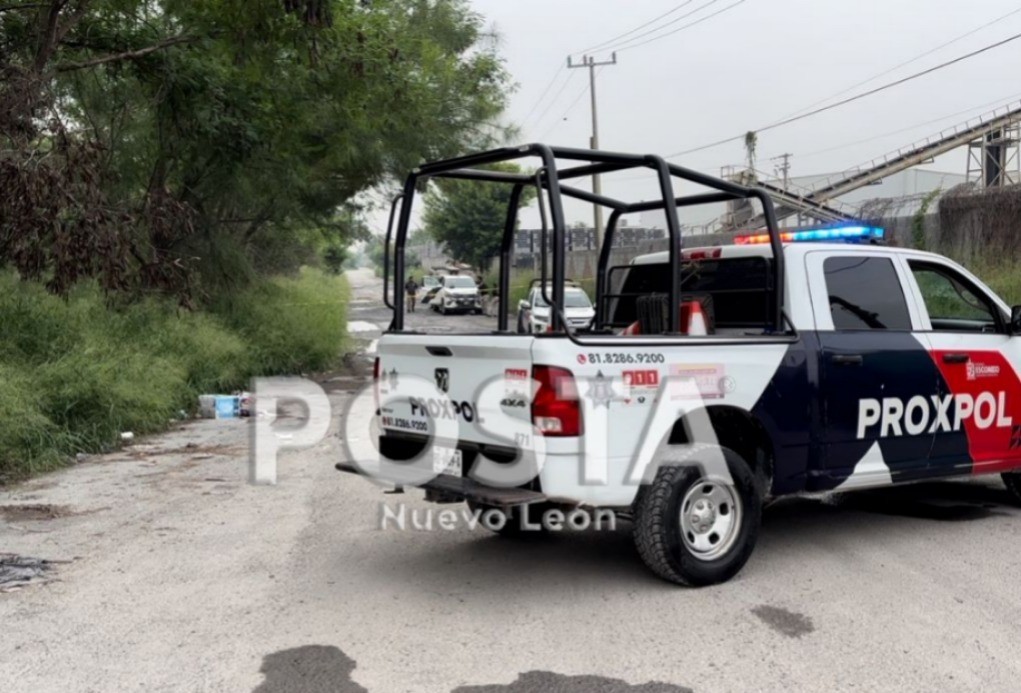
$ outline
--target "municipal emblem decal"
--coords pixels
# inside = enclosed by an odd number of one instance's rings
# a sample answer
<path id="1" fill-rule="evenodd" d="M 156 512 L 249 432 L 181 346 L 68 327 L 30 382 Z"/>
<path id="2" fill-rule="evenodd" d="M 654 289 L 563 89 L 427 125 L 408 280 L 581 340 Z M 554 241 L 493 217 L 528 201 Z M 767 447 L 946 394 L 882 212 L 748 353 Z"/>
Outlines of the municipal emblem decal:
<path id="1" fill-rule="evenodd" d="M 442 392 L 447 393 L 449 390 L 449 370 L 445 368 L 437 368 L 435 371 L 435 380 L 437 388 Z"/>

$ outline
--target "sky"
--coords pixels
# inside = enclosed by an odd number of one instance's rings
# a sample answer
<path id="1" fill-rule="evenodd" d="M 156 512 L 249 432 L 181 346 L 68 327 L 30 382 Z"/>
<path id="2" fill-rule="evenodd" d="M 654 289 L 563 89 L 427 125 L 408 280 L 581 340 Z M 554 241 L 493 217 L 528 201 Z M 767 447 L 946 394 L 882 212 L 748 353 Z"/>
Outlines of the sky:
<path id="1" fill-rule="evenodd" d="M 680 7 L 674 12 L 618 41 L 617 63 L 597 72 L 601 149 L 668 155 L 760 128 L 814 105 L 824 105 L 939 64 L 1021 32 L 1021 1 L 975 0 L 966 3 L 913 0 L 539 0 L 471 0 L 473 8 L 484 17 L 516 86 L 505 119 L 521 128 L 516 141 L 588 148 L 591 131 L 587 69 L 566 70 L 566 60 Z M 1020 40 L 878 94 L 759 135 L 756 168 L 771 174 L 776 156 L 791 153 L 791 176 L 841 171 L 922 139 L 999 106 L 1021 101 L 1021 80 L 1015 80 L 1021 60 Z M 671 158 L 673 162 L 717 175 L 723 166 L 744 164 L 744 147 L 741 141 Z M 648 199 L 652 182 L 621 174 L 603 180 L 604 192 L 627 199 Z M 964 174 L 966 157 L 961 149 L 923 167 Z M 1013 11 L 1010 16 L 896 70 L 890 70 Z M 590 212 L 568 207 L 568 221 L 590 218 Z M 588 53 L 600 61 L 609 59 L 612 51 L 599 48 Z M 722 12 L 693 26 L 683 27 L 718 10 Z"/>

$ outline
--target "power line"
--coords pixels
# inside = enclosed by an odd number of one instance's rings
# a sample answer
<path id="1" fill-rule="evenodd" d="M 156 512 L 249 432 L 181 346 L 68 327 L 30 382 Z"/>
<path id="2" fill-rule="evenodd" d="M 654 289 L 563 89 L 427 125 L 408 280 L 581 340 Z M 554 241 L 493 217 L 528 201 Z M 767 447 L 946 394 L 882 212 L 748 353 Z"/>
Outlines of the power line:
<path id="1" fill-rule="evenodd" d="M 538 141 L 543 141 L 548 134 L 576 107 L 581 100 L 589 91 L 589 85 L 585 85 L 561 116 L 557 119 L 544 131 L 543 135 L 538 138 Z M 602 69 L 602 68 L 596 71 L 596 77 L 601 73 Z"/>
<path id="2" fill-rule="evenodd" d="M 522 119 L 522 123 L 526 122 L 537 109 L 551 89 L 554 84 L 560 76 L 564 68 L 561 64 L 554 73 L 553 77 L 542 92 L 540 96 L 528 112 Z"/>
<path id="3" fill-rule="evenodd" d="M 556 91 L 555 95 L 551 101 L 547 105 L 540 114 L 534 121 L 536 126 L 540 125 L 546 116 L 552 108 L 559 100 L 564 91 L 568 86 L 576 73 L 565 70 L 567 77 Z"/>
<path id="4" fill-rule="evenodd" d="M 675 18 L 668 22 L 620 42 L 608 46 L 604 46 L 601 50 L 613 50 L 619 47 L 651 35 L 686 19 L 721 0 L 707 0 L 709 1 Z"/>
<path id="5" fill-rule="evenodd" d="M 1008 13 L 967 32 L 897 65 L 822 99 L 791 113 L 788 117 L 813 108 L 826 102 L 843 95 L 875 80 L 890 74 L 902 68 L 979 32 L 1012 16 L 1021 12 L 1021 8 L 1017 8 Z"/>
<path id="6" fill-rule="evenodd" d="M 685 1 L 660 15 L 653 17 L 644 23 L 628 32 L 619 35 L 596 44 L 578 52 L 585 53 L 601 49 L 602 47 L 620 40 L 637 32 L 691 4 L 695 0 L 685 0 Z M 564 69 L 562 64 L 553 74 L 553 79 L 549 81 L 539 98 L 532 106 L 529 110 L 527 115 L 522 119 L 522 123 L 526 122 L 538 108 L 542 101 L 549 92 Z M 651 32 L 657 32 L 686 17 L 694 12 L 690 12 L 687 14 L 682 15 L 673 21 L 668 22 L 661 27 L 656 28 Z M 538 121 L 542 121 L 542 117 L 548 110 L 548 105 L 546 111 L 539 115 Z M 709 4 L 720 1 L 718 0 L 712 0 Z M 704 8 L 709 5 L 703 5 Z M 633 37 L 637 39 L 641 37 Z"/>
<path id="7" fill-rule="evenodd" d="M 584 54 L 600 49 L 609 44 L 620 40 L 678 11 L 686 6 L 691 4 L 694 0 L 685 0 L 685 1 L 666 12 L 629 31 L 590 47 L 584 49 L 578 53 Z M 664 27 L 659 27 L 653 31 L 663 28 Z"/>
<path id="8" fill-rule="evenodd" d="M 754 132 L 762 132 L 778 128 L 833 109 L 892 88 L 987 52 L 1021 38 L 1021 32 L 977 50 L 927 69 L 826 106 L 802 114 L 787 118 L 754 130 Z M 740 134 L 691 149 L 669 154 L 667 159 L 700 151 L 743 139 L 746 134 Z"/>
<path id="9" fill-rule="evenodd" d="M 626 42 L 632 44 L 619 47 L 609 47 L 619 52 L 634 49 L 673 35 L 702 23 L 717 16 L 733 9 L 747 1 L 748 0 L 736 0 L 738 1 L 707 15 L 664 34 L 647 39 L 638 43 L 631 43 L 639 37 Z M 711 1 L 685 16 L 689 16 L 702 9 L 719 1 L 720 0 L 711 0 Z"/>

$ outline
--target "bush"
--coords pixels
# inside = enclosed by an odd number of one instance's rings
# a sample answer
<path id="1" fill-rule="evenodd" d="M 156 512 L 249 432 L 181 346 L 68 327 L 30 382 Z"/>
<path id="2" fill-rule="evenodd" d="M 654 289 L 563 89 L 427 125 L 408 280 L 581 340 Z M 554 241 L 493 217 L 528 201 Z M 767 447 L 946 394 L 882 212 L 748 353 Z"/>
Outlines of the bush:
<path id="1" fill-rule="evenodd" d="M 255 284 L 233 300 L 221 300 L 208 312 L 184 312 L 166 299 L 152 298 L 111 306 L 96 285 L 79 285 L 66 300 L 52 296 L 36 284 L 19 281 L 12 273 L 0 273 L 0 414 L 5 425 L 0 430 L 0 480 L 20 477 L 57 467 L 78 452 L 99 452 L 116 446 L 121 432 L 149 433 L 163 430 L 180 410 L 194 411 L 198 394 L 242 389 L 251 376 L 307 372 L 326 369 L 336 364 L 345 347 L 346 280 L 309 269 L 296 277 Z"/>
<path id="2" fill-rule="evenodd" d="M 1021 305 L 1021 269 L 1010 258 L 1000 260 L 990 259 L 970 263 L 969 269 L 1010 305 Z"/>
<path id="3" fill-rule="evenodd" d="M 344 349 L 346 330 L 346 308 L 348 293 L 346 281 L 341 277 L 328 275 L 318 270 L 304 268 L 297 278 L 278 279 L 218 305 L 215 310 L 244 341 L 249 360 L 248 376 L 323 370 L 333 365 Z"/>
<path id="4" fill-rule="evenodd" d="M 6 476 L 22 476 L 47 470 L 60 465 L 73 446 L 72 436 L 43 414 L 41 394 L 32 382 L 21 371 L 4 365 L 0 365 L 0 418 L 4 422 L 0 429 L 0 479 Z"/>

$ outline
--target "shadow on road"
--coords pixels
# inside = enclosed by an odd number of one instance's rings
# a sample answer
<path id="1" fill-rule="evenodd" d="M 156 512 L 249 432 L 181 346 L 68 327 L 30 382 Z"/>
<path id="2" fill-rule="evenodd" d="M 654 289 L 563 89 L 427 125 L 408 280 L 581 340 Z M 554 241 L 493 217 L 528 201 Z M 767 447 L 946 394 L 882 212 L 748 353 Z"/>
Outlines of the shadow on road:
<path id="1" fill-rule="evenodd" d="M 311 645 L 275 652 L 265 656 L 260 671 L 265 677 L 264 682 L 254 689 L 253 693 L 368 693 L 365 688 L 353 682 L 352 675 L 357 663 L 334 646 Z"/>
<path id="2" fill-rule="evenodd" d="M 631 685 L 624 681 L 597 676 L 569 676 L 543 671 L 531 671 L 522 674 L 512 683 L 505 685 L 474 685 L 456 688 L 452 693 L 531 693 L 544 692 L 567 693 L 692 693 L 691 689 L 659 682 Z"/>
<path id="3" fill-rule="evenodd" d="M 616 586 L 626 591 L 654 586 L 676 589 L 652 575 L 642 564 L 632 543 L 629 522 L 621 520 L 614 531 L 565 532 L 522 540 L 496 537 L 480 529 L 470 533 L 444 533 L 438 541 L 434 532 L 407 532 L 407 538 L 398 539 L 402 550 L 373 557 L 363 566 L 378 578 L 458 597 L 463 601 L 487 600 L 497 593 L 503 598 L 526 593 L 541 584 L 544 593 L 571 595 L 591 587 L 601 592 Z M 937 533 L 944 522 L 1007 521 L 1019 515 L 1005 489 L 968 482 L 931 482 L 880 490 L 831 495 L 824 498 L 796 498 L 781 500 L 765 510 L 758 551 L 784 551 L 784 561 L 810 560 L 821 541 L 832 545 L 874 536 L 908 535 L 921 532 Z"/>

